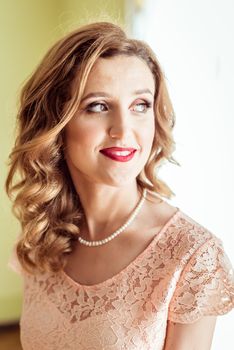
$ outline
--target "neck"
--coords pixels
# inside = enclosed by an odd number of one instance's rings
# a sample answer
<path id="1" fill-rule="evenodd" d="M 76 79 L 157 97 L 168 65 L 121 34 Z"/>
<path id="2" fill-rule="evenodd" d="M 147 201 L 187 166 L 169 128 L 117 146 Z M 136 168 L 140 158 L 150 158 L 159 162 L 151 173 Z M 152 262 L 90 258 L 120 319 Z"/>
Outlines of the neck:
<path id="1" fill-rule="evenodd" d="M 126 222 L 133 211 L 139 202 L 142 194 L 138 188 L 136 183 L 122 187 L 115 187 L 100 185 L 96 185 L 92 184 L 88 186 L 78 185 L 77 190 L 85 215 L 83 223 L 81 226 L 81 237 L 88 240 L 101 240 L 115 231 Z"/>

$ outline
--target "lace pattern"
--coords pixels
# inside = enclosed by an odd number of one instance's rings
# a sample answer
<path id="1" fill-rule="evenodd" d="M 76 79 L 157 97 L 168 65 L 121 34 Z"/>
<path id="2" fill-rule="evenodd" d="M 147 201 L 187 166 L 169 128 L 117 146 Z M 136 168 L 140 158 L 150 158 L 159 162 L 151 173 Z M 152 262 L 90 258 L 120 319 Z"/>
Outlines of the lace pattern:
<path id="1" fill-rule="evenodd" d="M 55 274 L 31 275 L 24 273 L 24 299 L 21 320 L 21 338 L 24 350 L 65 350 L 101 350 L 134 349 L 143 350 L 163 350 L 166 332 L 167 320 L 183 323 L 192 323 L 204 315 L 219 315 L 227 313 L 234 307 L 234 290 L 233 271 L 230 261 L 225 253 L 221 240 L 181 211 L 178 211 L 140 255 L 118 274 L 103 282 L 92 286 L 83 286 L 75 282 L 63 272 Z"/>
<path id="2" fill-rule="evenodd" d="M 234 275 L 230 260 L 224 252 L 222 241 L 212 238 L 200 247 L 192 257 L 181 275 L 179 283 L 177 284 L 175 292 L 170 303 L 168 319 L 175 322 L 184 323 L 196 322 L 201 316 L 212 315 L 221 315 L 229 311 L 233 307 L 234 299 Z"/>

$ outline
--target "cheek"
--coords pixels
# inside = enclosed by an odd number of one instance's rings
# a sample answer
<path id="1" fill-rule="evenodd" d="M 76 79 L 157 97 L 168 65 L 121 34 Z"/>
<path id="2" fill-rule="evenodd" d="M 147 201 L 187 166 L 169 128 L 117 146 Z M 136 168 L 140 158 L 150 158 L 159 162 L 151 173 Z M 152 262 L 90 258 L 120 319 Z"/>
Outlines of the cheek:
<path id="1" fill-rule="evenodd" d="M 147 125 L 147 127 L 141 129 L 141 137 L 145 147 L 146 148 L 148 149 L 149 148 L 150 150 L 154 139 L 155 131 L 155 122 L 153 121 Z"/>
<path id="2" fill-rule="evenodd" d="M 88 124 L 84 125 L 82 124 L 78 126 L 77 124 L 73 123 L 69 125 L 66 131 L 65 136 L 66 143 L 67 147 L 76 147 L 77 149 L 81 148 L 82 150 L 86 150 L 90 149 L 90 147 L 97 145 L 100 133 L 98 130 L 97 125 Z"/>

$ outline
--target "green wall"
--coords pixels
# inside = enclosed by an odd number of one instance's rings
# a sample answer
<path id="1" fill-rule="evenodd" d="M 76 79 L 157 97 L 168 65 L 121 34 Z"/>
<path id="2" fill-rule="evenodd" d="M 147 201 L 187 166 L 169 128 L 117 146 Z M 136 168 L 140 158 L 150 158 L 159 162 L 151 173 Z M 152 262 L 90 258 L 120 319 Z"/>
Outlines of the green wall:
<path id="1" fill-rule="evenodd" d="M 0 64 L 0 102 L 1 114 L 0 143 L 1 147 L 0 158 L 0 166 L 1 170 L 0 177 L 1 192 L 0 203 L 0 314 L 0 324 L 17 320 L 20 314 L 22 298 L 22 283 L 21 278 L 7 267 L 13 244 L 20 230 L 20 226 L 11 212 L 11 204 L 7 197 L 3 188 L 7 172 L 7 158 L 14 142 L 14 129 L 17 106 L 17 100 L 21 85 L 25 81 L 46 51 L 54 41 L 68 31 L 87 22 L 102 20 L 110 20 L 124 24 L 124 0 L 109 1 L 94 0 L 79 1 L 71 0 L 8 0 L 0 0 L 0 43 L 1 47 Z"/>
<path id="2" fill-rule="evenodd" d="M 63 11 L 61 11 L 60 19 L 62 22 L 62 27 L 66 29 L 72 29 L 77 26 L 84 24 L 88 22 L 93 22 L 101 20 L 109 20 L 113 21 L 117 23 L 124 24 L 124 20 L 125 0 L 87 0 L 83 1 L 71 0 L 66 0 L 62 2 Z"/>

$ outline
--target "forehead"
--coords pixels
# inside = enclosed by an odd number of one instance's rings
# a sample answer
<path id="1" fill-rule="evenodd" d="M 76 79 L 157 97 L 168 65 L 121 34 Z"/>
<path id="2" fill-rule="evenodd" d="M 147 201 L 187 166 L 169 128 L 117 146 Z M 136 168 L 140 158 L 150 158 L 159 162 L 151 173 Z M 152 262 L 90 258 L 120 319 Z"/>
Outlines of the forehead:
<path id="1" fill-rule="evenodd" d="M 149 88 L 154 93 L 155 83 L 153 75 L 150 69 L 145 62 L 141 59 L 135 56 L 119 56 L 121 55 L 108 58 L 99 58 L 96 62 L 92 68 L 88 78 L 85 90 L 86 92 L 100 88 L 100 84 L 103 87 L 104 84 L 106 88 L 120 88 L 125 90 L 132 89 L 136 89 Z"/>

